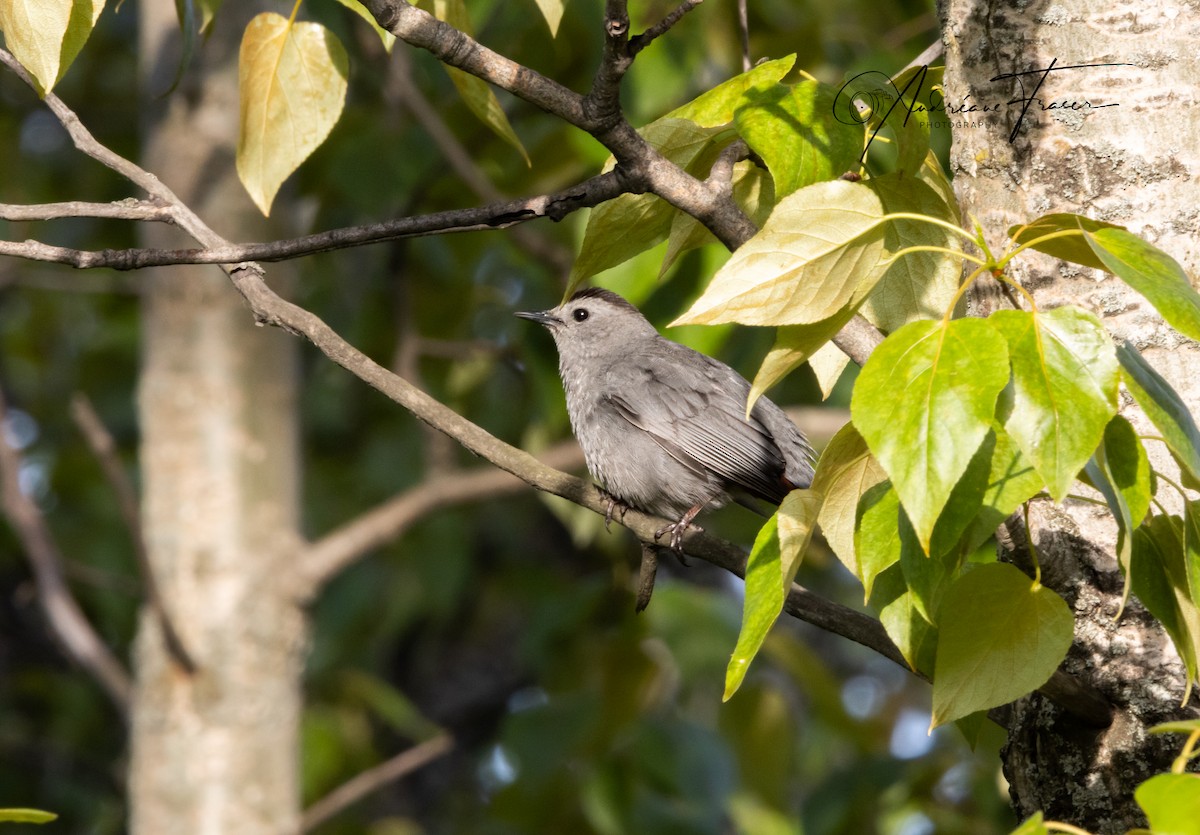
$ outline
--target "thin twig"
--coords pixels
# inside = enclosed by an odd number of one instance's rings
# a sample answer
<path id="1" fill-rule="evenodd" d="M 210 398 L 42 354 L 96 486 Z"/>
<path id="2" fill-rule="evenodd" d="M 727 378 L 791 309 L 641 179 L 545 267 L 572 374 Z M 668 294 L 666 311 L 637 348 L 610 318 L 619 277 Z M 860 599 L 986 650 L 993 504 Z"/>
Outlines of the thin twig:
<path id="1" fill-rule="evenodd" d="M 631 55 L 636 55 L 656 39 L 668 31 L 685 15 L 701 4 L 704 0 L 685 0 L 656 24 L 641 34 L 630 39 L 629 48 Z"/>
<path id="2" fill-rule="evenodd" d="M 396 539 L 412 524 L 435 510 L 528 489 L 527 482 L 503 470 L 488 467 L 471 469 L 433 478 L 389 500 L 329 533 L 308 547 L 299 558 L 298 569 L 305 577 L 307 596 L 315 594 L 331 579 L 353 562 L 378 547 Z M 576 469 L 583 464 L 582 452 L 573 441 L 549 449 L 540 459 L 544 464 L 555 469 Z"/>
<path id="3" fill-rule="evenodd" d="M 140 221 L 173 222 L 174 214 L 172 209 L 159 203 L 128 198 L 123 200 L 106 203 L 75 201 L 28 205 L 10 204 L 0 204 L 0 219 L 11 221 L 38 221 L 67 218 L 92 217 Z"/>
<path id="4" fill-rule="evenodd" d="M 406 750 L 379 765 L 358 774 L 317 801 L 304 811 L 301 820 L 301 832 L 308 832 L 346 808 L 373 792 L 408 775 L 451 751 L 455 745 L 450 735 L 440 735 Z"/>
<path id="5" fill-rule="evenodd" d="M 626 188 L 617 172 L 609 171 L 554 193 L 505 201 L 467 209 L 446 211 L 330 230 L 294 238 L 262 243 L 233 244 L 219 238 L 205 243 L 204 248 L 178 250 L 147 248 L 112 249 L 93 251 L 54 246 L 31 240 L 20 242 L 0 241 L 0 254 L 32 260 L 64 264 L 78 269 L 105 268 L 128 270 L 179 264 L 230 264 L 248 261 L 272 262 L 372 243 L 438 234 L 501 229 L 541 217 L 557 220 L 575 211 L 593 206 L 623 194 Z"/>
<path id="6" fill-rule="evenodd" d="M 186 649 L 166 609 L 149 556 L 143 535 L 139 501 L 131 479 L 118 458 L 114 439 L 97 414 L 89 398 L 81 392 L 77 392 L 72 399 L 71 408 L 72 417 L 99 463 L 107 481 L 117 498 L 119 509 L 130 535 L 147 603 L 158 619 L 168 653 L 188 675 L 196 673 L 196 664 Z"/>
<path id="7" fill-rule="evenodd" d="M 750 48 L 750 42 L 747 0 L 738 0 L 737 5 L 738 25 L 741 44 L 743 73 L 749 71 L 753 66 Z"/>
<path id="8" fill-rule="evenodd" d="M 51 632 L 69 656 L 94 677 L 123 716 L 128 719 L 132 688 L 130 677 L 121 663 L 97 634 L 72 594 L 64 578 L 62 555 L 38 506 L 21 488 L 20 475 L 23 463 L 21 454 L 7 442 L 0 430 L 0 503 L 12 528 L 22 546 L 35 578 L 39 601 L 44 612 Z M 7 405 L 0 387 L 0 429 L 8 423 Z"/>

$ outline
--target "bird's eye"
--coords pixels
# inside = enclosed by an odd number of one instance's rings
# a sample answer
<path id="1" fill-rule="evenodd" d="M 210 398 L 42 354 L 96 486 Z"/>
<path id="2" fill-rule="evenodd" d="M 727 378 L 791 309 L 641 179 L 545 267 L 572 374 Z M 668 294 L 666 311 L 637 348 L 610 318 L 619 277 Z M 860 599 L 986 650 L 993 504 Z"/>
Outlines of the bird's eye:
<path id="1" fill-rule="evenodd" d="M 583 322 L 588 318 L 589 314 L 588 310 L 584 308 L 576 308 L 572 313 L 574 320 L 578 322 Z"/>

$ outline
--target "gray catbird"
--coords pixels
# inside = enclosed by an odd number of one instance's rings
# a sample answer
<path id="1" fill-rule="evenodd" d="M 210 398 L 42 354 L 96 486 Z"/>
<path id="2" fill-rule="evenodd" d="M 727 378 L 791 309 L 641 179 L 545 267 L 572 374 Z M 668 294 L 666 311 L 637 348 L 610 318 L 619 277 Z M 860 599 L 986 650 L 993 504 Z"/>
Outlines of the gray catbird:
<path id="1" fill-rule="evenodd" d="M 591 287 L 577 293 L 553 310 L 515 314 L 547 326 L 556 343 L 570 420 L 591 474 L 613 501 L 677 521 L 657 532 L 656 538 L 670 531 L 672 548 L 679 550 L 684 533 L 702 508 L 723 506 L 732 493 L 745 493 L 777 505 L 791 489 L 810 486 L 815 454 L 802 433 L 773 402 L 762 396 L 746 419 L 749 383 L 729 366 L 661 336 L 631 303 L 611 291 Z"/>

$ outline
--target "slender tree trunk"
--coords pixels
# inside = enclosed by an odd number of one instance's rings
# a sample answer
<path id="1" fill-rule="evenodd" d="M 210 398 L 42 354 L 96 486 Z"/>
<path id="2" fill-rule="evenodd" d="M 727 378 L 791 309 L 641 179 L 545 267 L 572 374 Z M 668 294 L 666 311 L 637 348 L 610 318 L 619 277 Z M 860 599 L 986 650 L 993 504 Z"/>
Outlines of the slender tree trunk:
<path id="1" fill-rule="evenodd" d="M 166 607 L 197 670 L 191 675 L 166 651 L 157 619 L 144 612 L 135 651 L 136 679 L 130 781 L 131 829 L 136 835 L 228 835 L 296 832 L 299 824 L 298 744 L 305 619 L 287 582 L 299 545 L 295 340 L 279 330 L 255 327 L 244 303 L 218 268 L 183 266 L 145 272 L 143 365 L 137 398 L 142 432 L 143 524 L 151 560 Z M 147 133 L 144 162 L 221 233 L 243 240 L 271 234 L 232 174 L 237 124 L 237 51 L 244 10 L 228 8 L 202 47 L 182 89 L 163 100 Z M 172 3 L 150 3 L 139 6 L 144 100 L 163 95 L 174 73 L 178 28 Z M 143 243 L 153 246 L 190 246 L 169 229 L 149 230 Z"/>
<path id="2" fill-rule="evenodd" d="M 993 246 L 1002 245 L 1007 228 L 1051 212 L 1071 212 L 1124 225 L 1173 255 L 1193 276 L 1200 261 L 1200 242 L 1196 239 L 1200 130 L 1194 106 L 1200 96 L 1194 55 L 1200 17 L 1196 7 L 1174 0 L 1158 4 L 1088 0 L 1036 0 L 1026 3 L 941 0 L 946 52 L 946 98 L 950 105 L 1000 106 L 995 112 L 966 112 L 955 116 L 952 166 L 961 207 L 981 222 Z M 1040 503 L 1031 526 L 1047 584 L 1063 594 L 1076 611 L 1076 639 L 1066 669 L 1098 686 L 1119 708 L 1113 727 L 1100 733 L 1081 727 L 1036 694 L 1014 705 L 1004 763 L 1015 807 L 1023 818 L 1037 810 L 1097 833 L 1115 833 L 1146 824 L 1133 800 L 1133 788 L 1152 773 L 1167 770 L 1182 740 L 1145 734 L 1149 725 L 1180 714 L 1185 674 L 1168 638 L 1135 601 L 1116 622 L 1122 584 L 1114 560 L 1115 529 L 1106 512 L 1069 501 L 1063 509 Z M 1097 313 L 1117 339 L 1130 341 L 1169 379 L 1195 412 L 1200 410 L 1200 355 L 1195 344 L 1168 329 L 1151 307 L 1117 279 L 1038 255 L 1013 271 L 1043 309 L 1074 303 Z M 1147 444 L 1153 464 L 1164 473 L 1176 469 L 1160 444 Z M 986 288 L 973 299 L 980 315 L 1005 302 Z M 1121 410 L 1141 432 L 1154 432 L 1127 400 Z M 1077 68 L 996 80 L 997 76 L 1053 66 Z M 1013 557 L 1021 560 L 1026 534 L 1014 531 Z"/>

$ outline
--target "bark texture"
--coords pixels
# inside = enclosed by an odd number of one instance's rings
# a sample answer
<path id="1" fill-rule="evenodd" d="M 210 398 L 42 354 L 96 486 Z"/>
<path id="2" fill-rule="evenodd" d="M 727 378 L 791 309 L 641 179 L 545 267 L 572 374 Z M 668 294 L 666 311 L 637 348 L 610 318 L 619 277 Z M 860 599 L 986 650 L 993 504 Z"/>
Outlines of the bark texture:
<path id="1" fill-rule="evenodd" d="M 1039 0 L 1007 3 L 982 0 L 942 0 L 946 63 L 946 99 L 951 108 L 974 104 L 978 110 L 954 114 L 953 179 L 964 214 L 979 219 L 993 248 L 1002 246 L 1009 227 L 1051 212 L 1072 212 L 1126 226 L 1171 254 L 1194 277 L 1200 260 L 1196 236 L 1200 177 L 1200 124 L 1194 116 L 1200 92 L 1200 68 L 1194 47 L 1200 34 L 1200 12 L 1194 4 L 1087 0 Z M 1003 755 L 1013 802 L 1021 818 L 1042 809 L 1048 818 L 1070 822 L 1096 833 L 1117 833 L 1146 823 L 1133 800 L 1133 790 L 1144 777 L 1167 769 L 1182 740 L 1146 735 L 1149 724 L 1194 713 L 1179 705 L 1184 689 L 1184 669 L 1165 634 L 1134 600 L 1117 621 L 1122 584 L 1114 559 L 1115 528 L 1105 511 L 1069 500 L 1064 508 L 1041 503 L 1033 514 L 1032 528 L 1046 583 L 1074 605 L 1076 641 L 1064 668 L 1100 688 L 1119 707 L 1114 725 L 1101 733 L 1083 728 L 1036 694 L 1013 706 L 1009 741 Z M 1043 256 L 1033 256 L 1011 270 L 1044 309 L 1075 303 L 1099 315 L 1117 339 L 1130 341 L 1167 377 L 1195 412 L 1200 410 L 1200 355 L 1195 344 L 1167 327 L 1148 303 L 1115 278 Z M 1008 304 L 991 286 L 974 295 L 974 313 L 981 315 Z M 1176 470 L 1161 444 L 1147 443 L 1153 465 L 1163 473 Z M 1154 432 L 1124 394 L 1121 410 L 1141 432 Z M 1010 552 L 1017 564 L 1026 558 L 1025 532 L 1014 530 Z M 1006 79 L 996 76 L 1052 67 L 1076 67 Z M 1178 499 L 1159 490 L 1169 509 L 1178 510 Z"/>
<path id="2" fill-rule="evenodd" d="M 136 646 L 130 782 L 131 832 L 142 835 L 228 835 L 297 832 L 299 823 L 298 744 L 305 620 L 288 578 L 299 549 L 295 339 L 274 329 L 256 328 L 242 300 L 219 268 L 178 266 L 148 271 L 145 280 L 143 365 L 137 400 L 142 431 L 143 523 L 148 550 L 167 610 L 198 669 L 189 675 L 168 654 L 157 619 L 144 612 Z M 221 15 L 205 46 L 201 66 L 190 67 L 187 88 L 165 98 L 148 129 L 144 162 L 220 232 L 241 238 L 271 234 L 233 176 L 237 120 L 237 15 Z M 144 100 L 160 96 L 170 85 L 177 57 L 169 42 L 179 32 L 172 3 L 141 7 Z M 150 245 L 181 246 L 191 242 L 161 226 L 145 236 Z"/>

